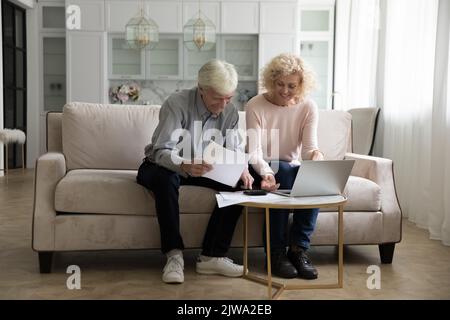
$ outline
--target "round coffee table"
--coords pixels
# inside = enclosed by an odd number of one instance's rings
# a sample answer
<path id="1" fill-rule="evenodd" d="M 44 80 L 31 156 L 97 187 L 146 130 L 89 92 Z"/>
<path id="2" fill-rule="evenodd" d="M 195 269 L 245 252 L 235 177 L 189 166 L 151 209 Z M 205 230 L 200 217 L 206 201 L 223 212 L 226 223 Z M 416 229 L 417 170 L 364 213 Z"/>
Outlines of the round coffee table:
<path id="1" fill-rule="evenodd" d="M 277 299 L 284 290 L 308 289 L 331 288 L 343 288 L 343 207 L 347 201 L 346 197 L 339 195 L 331 196 L 299 197 L 287 197 L 281 196 L 274 198 L 273 196 L 268 199 L 263 196 L 259 197 L 252 197 L 252 202 L 245 202 L 239 204 L 245 207 L 244 216 L 244 272 L 244 278 L 263 284 L 267 284 L 268 288 L 268 293 L 269 299 Z M 338 207 L 338 279 L 337 283 L 329 284 L 293 285 L 289 285 L 282 283 L 272 281 L 270 253 L 270 218 L 269 209 L 296 209 L 319 208 L 326 208 L 329 207 Z M 262 278 L 250 273 L 248 269 L 248 208 L 261 208 L 265 209 L 266 233 L 267 279 Z M 272 296 L 272 287 L 278 288 Z"/>

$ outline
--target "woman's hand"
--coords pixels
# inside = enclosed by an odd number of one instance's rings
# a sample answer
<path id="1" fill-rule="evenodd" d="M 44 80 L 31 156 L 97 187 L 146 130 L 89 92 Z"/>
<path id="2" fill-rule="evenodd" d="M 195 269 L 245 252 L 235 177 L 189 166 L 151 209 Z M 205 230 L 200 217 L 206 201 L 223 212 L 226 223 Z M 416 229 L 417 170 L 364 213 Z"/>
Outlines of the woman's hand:
<path id="1" fill-rule="evenodd" d="M 311 160 L 315 160 L 313 161 L 320 160 L 324 160 L 324 157 L 322 152 L 318 150 L 314 150 L 312 153 L 312 155 Z"/>
<path id="2" fill-rule="evenodd" d="M 252 189 L 252 184 L 253 186 L 254 179 L 249 172 L 247 168 L 246 168 L 241 175 L 240 180 L 242 180 L 243 184 L 242 187 L 244 189 Z"/>
<path id="3" fill-rule="evenodd" d="M 279 182 L 277 185 L 274 175 L 270 174 L 268 174 L 263 176 L 262 175 L 261 188 L 261 189 L 269 191 L 273 191 L 278 189 L 280 185 Z"/>

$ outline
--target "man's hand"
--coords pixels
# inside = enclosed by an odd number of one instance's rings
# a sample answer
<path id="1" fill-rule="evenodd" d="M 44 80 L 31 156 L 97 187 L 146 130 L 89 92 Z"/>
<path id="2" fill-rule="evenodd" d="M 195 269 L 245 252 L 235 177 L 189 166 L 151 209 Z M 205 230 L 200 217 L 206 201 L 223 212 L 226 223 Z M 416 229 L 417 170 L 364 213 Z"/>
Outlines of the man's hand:
<path id="1" fill-rule="evenodd" d="M 190 176 L 196 177 L 200 177 L 201 176 L 212 169 L 213 168 L 211 164 L 209 164 L 204 161 L 203 160 L 201 164 L 190 164 L 182 162 L 181 166 L 180 166 L 182 170 Z"/>
<path id="2" fill-rule="evenodd" d="M 278 189 L 280 185 L 279 182 L 277 185 L 274 175 L 270 174 L 268 174 L 263 176 L 262 175 L 261 188 L 261 189 L 269 191 L 273 191 Z"/>
<path id="3" fill-rule="evenodd" d="M 322 152 L 318 150 L 314 150 L 312 153 L 311 161 L 312 160 L 324 160 L 324 157 Z"/>
<path id="4" fill-rule="evenodd" d="M 247 189 L 252 189 L 252 185 L 254 181 L 254 179 L 249 172 L 247 168 L 246 168 L 241 175 L 240 180 L 242 180 L 243 183 L 242 188 Z"/>

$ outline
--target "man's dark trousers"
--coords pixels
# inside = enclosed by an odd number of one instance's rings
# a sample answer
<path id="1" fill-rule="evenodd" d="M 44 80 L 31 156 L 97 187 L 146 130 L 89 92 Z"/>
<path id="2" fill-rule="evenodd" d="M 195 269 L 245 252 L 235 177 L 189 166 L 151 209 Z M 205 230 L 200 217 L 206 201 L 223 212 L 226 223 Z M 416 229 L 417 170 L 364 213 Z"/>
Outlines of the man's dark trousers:
<path id="1" fill-rule="evenodd" d="M 154 195 L 157 215 L 161 234 L 161 248 L 163 253 L 166 253 L 173 249 L 184 249 L 183 241 L 180 233 L 179 204 L 179 189 L 180 185 L 193 185 L 211 188 L 217 191 L 236 191 L 237 189 L 222 184 L 207 178 L 199 177 L 191 177 L 185 178 L 177 173 L 158 165 L 145 160 L 141 165 L 138 171 L 137 182 L 141 185 L 152 191 Z M 242 207 L 237 205 L 230 206 L 218 209 L 217 204 L 210 218 L 206 232 L 204 236 L 202 255 L 214 257 L 221 257 L 225 256 L 230 246 L 236 223 L 239 218 L 242 211 Z"/>

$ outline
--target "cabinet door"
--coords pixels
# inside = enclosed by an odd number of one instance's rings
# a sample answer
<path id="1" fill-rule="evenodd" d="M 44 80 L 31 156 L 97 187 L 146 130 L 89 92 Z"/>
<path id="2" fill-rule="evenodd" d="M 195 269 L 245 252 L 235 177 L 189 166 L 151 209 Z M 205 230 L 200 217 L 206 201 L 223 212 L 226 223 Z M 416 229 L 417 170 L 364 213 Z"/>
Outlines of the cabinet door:
<path id="1" fill-rule="evenodd" d="M 183 78 L 182 73 L 182 40 L 181 36 L 173 35 L 175 36 L 165 35 L 160 37 L 159 42 L 153 50 L 146 50 L 146 79 L 173 79 L 177 80 Z"/>
<path id="2" fill-rule="evenodd" d="M 217 57 L 217 51 L 218 43 L 216 43 L 215 47 L 208 51 L 193 51 L 187 50 L 184 46 L 184 80 L 197 80 L 199 68 L 208 61 Z"/>
<path id="3" fill-rule="evenodd" d="M 44 32 L 54 32 L 52 31 L 58 32 L 65 31 L 66 27 L 65 18 L 66 14 L 65 13 L 65 6 L 63 2 L 59 3 L 51 2 L 41 2 L 41 0 L 38 4 L 39 12 L 39 22 L 40 30 Z"/>
<path id="4" fill-rule="evenodd" d="M 175 33 L 182 32 L 182 9 L 181 2 L 173 1 L 152 1 L 147 3 L 146 4 L 146 10 L 147 15 L 155 21 L 159 28 L 159 32 L 166 33 Z"/>
<path id="5" fill-rule="evenodd" d="M 125 32 L 125 27 L 129 20 L 139 14 L 139 8 L 143 5 L 141 1 L 116 0 L 106 1 L 106 25 L 107 31 L 112 32 Z"/>
<path id="6" fill-rule="evenodd" d="M 81 32 L 69 31 L 66 33 L 67 45 L 67 89 L 68 101 L 78 101 L 98 103 L 106 103 L 107 99 L 106 87 L 105 83 L 106 79 L 105 65 L 106 61 L 105 57 L 106 35 L 102 32 Z"/>
<path id="7" fill-rule="evenodd" d="M 66 0 L 66 6 L 71 5 L 76 5 L 80 7 L 81 31 L 105 31 L 104 14 L 104 1 L 92 0 Z"/>
<path id="8" fill-rule="evenodd" d="M 279 1 L 275 2 L 262 2 L 260 5 L 260 19 L 261 33 L 296 33 L 298 29 L 298 9 L 297 2 L 286 2 Z"/>
<path id="9" fill-rule="evenodd" d="M 48 34 L 46 35 L 42 35 L 42 66 L 41 64 L 42 72 L 41 90 L 42 94 L 41 106 L 41 112 L 44 113 L 48 111 L 61 111 L 66 102 L 66 43 L 65 34 L 60 36 Z"/>
<path id="10" fill-rule="evenodd" d="M 110 35 L 108 41 L 108 52 L 109 70 L 108 74 L 110 79 L 145 79 L 145 55 L 144 50 L 140 50 L 128 47 L 123 35 Z"/>
<path id="11" fill-rule="evenodd" d="M 257 34 L 259 31 L 259 4 L 256 2 L 222 2 L 221 11 L 221 21 L 222 23 L 221 32 L 231 34 L 235 33 L 244 34 Z"/>
<path id="12" fill-rule="evenodd" d="M 248 81 L 249 80 L 257 80 L 258 76 L 257 72 L 258 60 L 258 37 L 249 35 L 239 36 L 221 36 L 221 53 L 220 58 L 221 58 L 235 66 L 240 80 Z"/>
<path id="13" fill-rule="evenodd" d="M 317 89 L 311 93 L 311 97 L 317 102 L 319 108 L 326 109 L 331 109 L 332 95 L 333 67 L 333 57 L 334 53 L 333 49 L 334 33 L 334 0 L 323 0 L 311 2 L 302 2 L 300 9 L 300 49 L 301 55 L 307 63 L 311 66 L 317 77 Z"/>
<path id="14" fill-rule="evenodd" d="M 317 103 L 320 108 L 326 109 L 330 107 L 331 96 L 332 64 L 332 58 L 330 55 L 332 50 L 330 41 L 325 40 L 302 40 L 300 45 L 301 55 L 303 58 L 313 70 L 316 73 L 317 89 L 310 95 Z"/>
<path id="15" fill-rule="evenodd" d="M 209 19 L 213 22 L 216 28 L 216 32 L 220 32 L 220 4 L 217 2 L 191 1 L 183 2 L 183 26 L 192 18 L 198 16 L 199 6 L 200 5 L 201 12 Z"/>
<path id="16" fill-rule="evenodd" d="M 286 52 L 290 52 L 295 54 L 299 54 L 299 47 L 297 43 L 297 39 L 296 35 L 288 34 L 289 35 L 283 34 L 264 34 L 260 35 L 259 42 L 259 70 L 263 67 L 274 57 L 279 54 Z"/>

